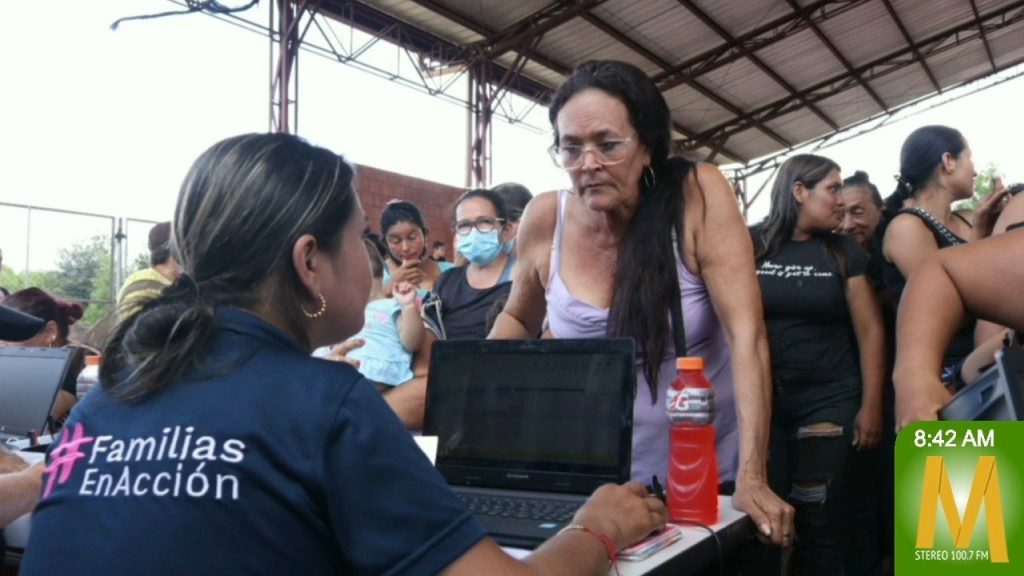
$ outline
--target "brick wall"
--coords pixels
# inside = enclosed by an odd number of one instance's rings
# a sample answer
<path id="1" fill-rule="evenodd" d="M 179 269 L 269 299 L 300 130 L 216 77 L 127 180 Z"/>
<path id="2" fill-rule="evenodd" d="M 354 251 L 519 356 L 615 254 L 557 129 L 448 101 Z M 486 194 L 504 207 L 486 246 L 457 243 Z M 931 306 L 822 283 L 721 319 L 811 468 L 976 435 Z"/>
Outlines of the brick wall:
<path id="1" fill-rule="evenodd" d="M 356 187 L 364 209 L 370 220 L 371 229 L 379 234 L 380 215 L 387 202 L 394 199 L 401 199 L 411 202 L 419 208 L 430 232 L 427 242 L 428 255 L 433 241 L 440 240 L 446 243 L 448 261 L 452 259 L 454 252 L 452 227 L 453 223 L 452 213 L 455 202 L 465 189 L 450 186 L 362 165 L 356 165 L 357 174 Z"/>

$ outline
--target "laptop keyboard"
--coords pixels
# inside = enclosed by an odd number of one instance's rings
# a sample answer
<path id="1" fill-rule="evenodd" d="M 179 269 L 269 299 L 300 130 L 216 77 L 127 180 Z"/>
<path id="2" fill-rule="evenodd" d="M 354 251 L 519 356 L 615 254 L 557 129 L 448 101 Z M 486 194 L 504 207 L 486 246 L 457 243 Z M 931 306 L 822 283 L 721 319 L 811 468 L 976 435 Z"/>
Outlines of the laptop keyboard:
<path id="1" fill-rule="evenodd" d="M 563 502 L 547 499 L 535 499 L 523 497 L 492 496 L 460 493 L 459 496 L 474 515 L 525 519 L 558 522 L 569 522 L 579 506 L 578 502 Z"/>

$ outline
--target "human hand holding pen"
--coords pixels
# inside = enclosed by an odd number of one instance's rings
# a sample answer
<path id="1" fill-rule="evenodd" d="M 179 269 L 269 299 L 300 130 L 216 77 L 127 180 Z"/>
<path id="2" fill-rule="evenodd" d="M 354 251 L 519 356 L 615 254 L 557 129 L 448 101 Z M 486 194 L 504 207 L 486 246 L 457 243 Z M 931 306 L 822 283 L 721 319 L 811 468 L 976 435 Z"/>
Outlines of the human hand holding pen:
<path id="1" fill-rule="evenodd" d="M 658 479 L 656 475 L 653 475 L 651 484 L 648 487 L 649 492 L 655 497 L 662 501 L 662 503 L 667 504 L 667 499 L 663 488 Z"/>
<path id="2" fill-rule="evenodd" d="M 651 496 L 641 483 L 629 482 L 621 485 L 607 484 L 598 488 L 574 516 L 572 523 L 584 526 L 611 539 L 617 550 L 641 540 L 651 533 L 663 528 L 667 520 L 667 511 L 664 504 Z"/>

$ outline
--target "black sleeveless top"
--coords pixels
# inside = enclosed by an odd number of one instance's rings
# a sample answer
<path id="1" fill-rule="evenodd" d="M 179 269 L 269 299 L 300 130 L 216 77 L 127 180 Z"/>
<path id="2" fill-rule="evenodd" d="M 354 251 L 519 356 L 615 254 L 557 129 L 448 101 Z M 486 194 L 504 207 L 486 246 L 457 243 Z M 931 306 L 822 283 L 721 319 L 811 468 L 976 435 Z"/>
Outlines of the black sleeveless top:
<path id="1" fill-rule="evenodd" d="M 974 349 L 974 329 L 977 320 L 971 316 L 956 333 L 952 342 L 944 355 L 943 366 L 949 366 L 962 360 Z M 916 207 L 901 209 L 897 214 L 911 214 L 920 218 L 932 233 L 940 249 L 967 243 L 968 242 L 955 234 L 926 211 Z M 895 303 L 899 302 L 906 285 L 906 280 L 896 265 L 888 261 L 883 257 L 879 257 L 884 287 L 882 297 Z"/>
<path id="2" fill-rule="evenodd" d="M 497 302 L 507 300 L 511 290 L 510 274 L 514 259 L 510 258 L 497 284 L 491 288 L 477 289 L 470 286 L 466 276 L 467 266 L 458 266 L 445 271 L 436 282 L 433 292 L 423 304 L 429 327 L 442 339 L 485 339 L 487 335 L 487 318 Z"/>

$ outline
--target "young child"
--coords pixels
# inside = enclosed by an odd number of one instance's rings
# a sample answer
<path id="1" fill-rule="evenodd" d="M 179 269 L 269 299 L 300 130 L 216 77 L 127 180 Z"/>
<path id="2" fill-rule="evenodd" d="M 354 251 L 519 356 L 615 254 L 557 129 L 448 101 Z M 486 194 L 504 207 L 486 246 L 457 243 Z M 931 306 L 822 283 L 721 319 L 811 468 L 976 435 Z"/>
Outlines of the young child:
<path id="1" fill-rule="evenodd" d="M 364 341 L 364 345 L 349 353 L 347 357 L 358 362 L 357 368 L 365 377 L 375 383 L 380 390 L 399 385 L 413 378 L 411 367 L 412 356 L 421 348 L 425 335 L 415 287 L 406 282 L 400 282 L 393 289 L 393 297 L 386 297 L 383 287 L 384 260 L 379 250 L 371 239 L 363 239 L 370 258 L 372 273 L 370 300 L 364 311 L 364 327 L 354 338 Z"/>

